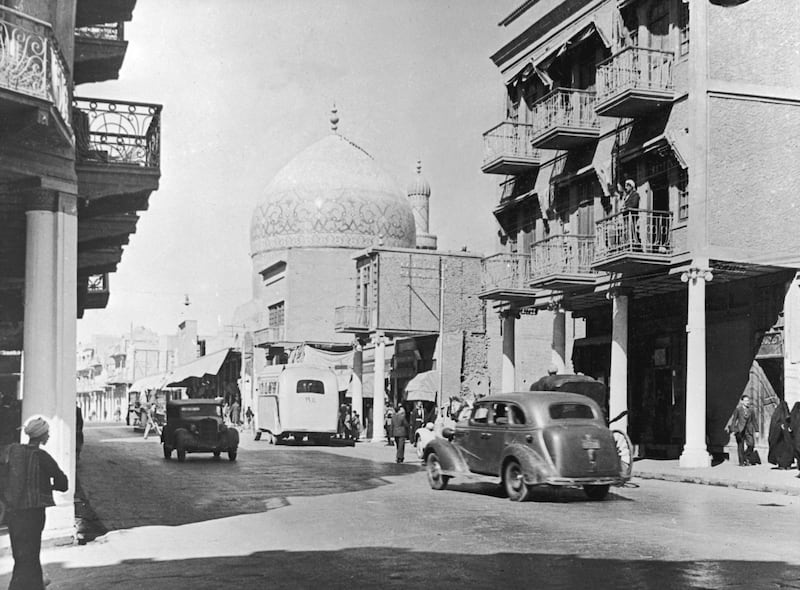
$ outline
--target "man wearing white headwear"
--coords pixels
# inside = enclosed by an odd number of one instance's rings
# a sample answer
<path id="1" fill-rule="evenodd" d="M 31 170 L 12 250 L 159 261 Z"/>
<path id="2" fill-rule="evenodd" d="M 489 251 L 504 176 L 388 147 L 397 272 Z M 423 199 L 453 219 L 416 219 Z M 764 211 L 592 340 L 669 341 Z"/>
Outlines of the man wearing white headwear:
<path id="1" fill-rule="evenodd" d="M 51 456 L 41 448 L 49 439 L 49 424 L 43 417 L 31 417 L 25 424 L 24 431 L 29 438 L 27 445 L 13 444 L 8 447 L 9 482 L 4 494 L 7 505 L 7 522 L 14 560 L 13 572 L 9 590 L 39 590 L 45 587 L 40 559 L 41 537 L 45 522 L 45 507 L 55 506 L 52 491 L 67 491 L 68 479 Z"/>

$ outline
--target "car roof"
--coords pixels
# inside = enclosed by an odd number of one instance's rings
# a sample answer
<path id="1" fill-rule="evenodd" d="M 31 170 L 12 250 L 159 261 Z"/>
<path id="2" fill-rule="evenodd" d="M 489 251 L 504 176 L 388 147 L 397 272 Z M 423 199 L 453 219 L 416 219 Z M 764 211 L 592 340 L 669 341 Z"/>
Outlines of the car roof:
<path id="1" fill-rule="evenodd" d="M 523 406 L 537 406 L 554 402 L 594 402 L 589 397 L 580 394 L 567 392 L 539 391 L 523 391 L 521 392 L 511 392 L 489 395 L 478 400 L 474 403 L 495 402 L 513 402 Z"/>

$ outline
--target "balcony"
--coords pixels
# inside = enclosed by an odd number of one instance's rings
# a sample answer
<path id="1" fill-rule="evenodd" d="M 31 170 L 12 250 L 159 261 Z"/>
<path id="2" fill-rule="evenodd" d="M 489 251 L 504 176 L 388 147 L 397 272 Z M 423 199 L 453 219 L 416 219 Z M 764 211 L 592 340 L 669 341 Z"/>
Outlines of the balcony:
<path id="1" fill-rule="evenodd" d="M 514 253 L 500 253 L 488 257 L 482 260 L 482 285 L 480 298 L 490 300 L 508 302 L 523 302 L 530 301 L 534 296 L 535 292 L 528 287 L 530 274 L 530 255 Z"/>
<path id="2" fill-rule="evenodd" d="M 597 66 L 597 86 L 596 111 L 599 115 L 618 117 L 635 117 L 644 115 L 671 103 L 675 97 L 673 82 L 673 53 L 639 47 L 628 47 Z"/>
<path id="3" fill-rule="evenodd" d="M 109 277 L 107 273 L 94 275 L 86 277 L 81 277 L 81 288 L 85 287 L 85 292 L 79 294 L 78 300 L 79 316 L 86 309 L 102 309 L 106 307 L 108 303 L 110 293 L 109 286 Z"/>
<path id="4" fill-rule="evenodd" d="M 672 232 L 672 214 L 668 211 L 657 211 L 637 209 L 620 212 L 596 222 L 594 259 L 591 265 L 594 270 L 631 274 L 639 274 L 670 263 L 673 251 Z"/>
<path id="5" fill-rule="evenodd" d="M 75 30 L 75 52 L 73 78 L 76 85 L 84 83 L 99 82 L 118 78 L 124 59 L 128 44 L 124 37 L 124 22 L 81 27 Z"/>
<path id="6" fill-rule="evenodd" d="M 484 133 L 484 157 L 481 169 L 484 173 L 510 175 L 519 174 L 539 166 L 540 154 L 538 150 L 532 148 L 530 143 L 531 135 L 531 125 L 506 121 Z"/>
<path id="7" fill-rule="evenodd" d="M 376 327 L 375 317 L 372 308 L 365 306 L 341 306 L 335 308 L 335 331 L 346 333 L 363 333 L 368 332 Z"/>
<path id="8" fill-rule="evenodd" d="M 553 91 L 533 105 L 532 114 L 533 122 L 531 132 L 533 147 L 543 149 L 568 150 L 598 139 L 599 135 L 599 123 L 595 111 L 595 91 L 558 88 Z"/>
<path id="9" fill-rule="evenodd" d="M 591 266 L 594 255 L 595 243 L 595 236 L 585 235 L 571 235 L 567 234 L 552 236 L 539 242 L 534 243 L 531 248 L 531 271 L 530 282 L 531 286 L 556 290 L 568 290 L 572 288 L 594 284 L 598 274 Z"/>
<path id="10" fill-rule="evenodd" d="M 70 144 L 73 140 L 70 117 L 70 84 L 69 69 L 57 43 L 50 24 L 4 6 L 0 6 L 0 117 L 8 122 L 3 124 L 3 131 L 36 128 L 48 129 L 52 118 L 61 139 Z"/>
<path id="11" fill-rule="evenodd" d="M 266 346 L 279 343 L 285 340 L 285 325 L 279 326 L 272 326 L 258 330 L 253 333 L 253 340 L 254 346 Z"/>

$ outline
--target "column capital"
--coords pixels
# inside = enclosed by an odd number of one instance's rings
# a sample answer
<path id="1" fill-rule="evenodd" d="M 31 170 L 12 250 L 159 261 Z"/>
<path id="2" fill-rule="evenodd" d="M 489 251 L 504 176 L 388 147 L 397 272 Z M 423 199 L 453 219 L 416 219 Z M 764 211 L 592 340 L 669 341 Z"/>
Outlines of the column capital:
<path id="1" fill-rule="evenodd" d="M 373 345 L 381 344 L 385 344 L 385 335 L 383 331 L 378 331 L 370 335 L 370 340 Z"/>
<path id="2" fill-rule="evenodd" d="M 507 309 L 499 312 L 498 315 L 501 319 L 507 319 L 511 318 L 516 319 L 520 319 L 520 314 L 519 310 L 513 309 Z"/>
<path id="3" fill-rule="evenodd" d="M 613 287 L 608 290 L 606 294 L 606 298 L 610 300 L 619 297 L 628 297 L 632 296 L 633 292 L 633 288 L 629 287 Z"/>
<path id="4" fill-rule="evenodd" d="M 24 201 L 26 211 L 44 211 L 58 213 L 63 213 L 73 216 L 77 216 L 77 195 L 55 190 L 40 188 L 32 188 L 24 191 Z"/>
<path id="5" fill-rule="evenodd" d="M 704 266 L 690 266 L 686 271 L 682 272 L 680 278 L 683 283 L 696 283 L 698 280 L 702 280 L 706 282 L 711 282 L 713 279 L 713 274 L 710 268 L 702 267 Z"/>

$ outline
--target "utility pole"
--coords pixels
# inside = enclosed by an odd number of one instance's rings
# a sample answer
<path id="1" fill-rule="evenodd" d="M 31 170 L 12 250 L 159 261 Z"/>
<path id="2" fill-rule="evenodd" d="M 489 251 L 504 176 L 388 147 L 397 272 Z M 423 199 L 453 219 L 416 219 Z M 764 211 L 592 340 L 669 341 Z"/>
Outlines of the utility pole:
<path id="1" fill-rule="evenodd" d="M 439 387 L 435 397 L 436 407 L 436 416 L 439 413 L 443 396 L 444 370 L 444 343 L 443 339 L 444 335 L 444 304 L 445 284 L 444 273 L 445 267 L 444 260 L 441 256 L 439 259 L 439 295 L 440 299 L 439 306 L 439 357 L 438 361 L 439 369 Z"/>

